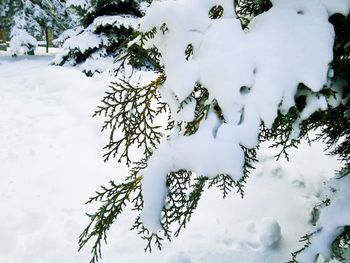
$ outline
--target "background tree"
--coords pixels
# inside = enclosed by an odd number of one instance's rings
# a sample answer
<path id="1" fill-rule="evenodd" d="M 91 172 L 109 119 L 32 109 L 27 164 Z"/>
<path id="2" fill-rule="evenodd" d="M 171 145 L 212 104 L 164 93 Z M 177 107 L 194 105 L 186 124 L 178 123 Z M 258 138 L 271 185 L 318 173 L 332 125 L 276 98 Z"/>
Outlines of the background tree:
<path id="1" fill-rule="evenodd" d="M 80 25 L 63 33 L 56 43 L 62 46 L 63 51 L 55 59 L 53 63 L 57 65 L 69 65 L 78 67 L 89 76 L 93 75 L 96 72 L 101 72 L 111 68 L 114 61 L 114 57 L 118 54 L 121 45 L 137 26 L 139 19 L 142 15 L 146 2 L 138 0 L 119 1 L 105 0 L 88 0 L 84 1 L 70 1 L 67 4 L 79 18 Z"/>
<path id="2" fill-rule="evenodd" d="M 10 45 L 13 55 L 24 53 L 29 53 L 33 54 L 39 40 L 45 40 L 47 52 L 51 39 L 49 38 L 55 38 L 65 29 L 71 24 L 74 18 L 67 12 L 63 1 L 59 0 L 42 0 L 38 1 L 26 0 L 20 0 L 10 1 L 4 0 L 0 2 L 1 18 L 1 27 L 4 32 L 8 34 L 11 41 Z"/>
<path id="3" fill-rule="evenodd" d="M 8 35 L 9 35 L 8 29 L 11 28 L 13 17 L 15 15 L 15 11 L 18 10 L 20 3 L 19 1 L 4 0 L 0 0 L 0 27 L 1 37 L 4 41 L 8 39 Z"/>

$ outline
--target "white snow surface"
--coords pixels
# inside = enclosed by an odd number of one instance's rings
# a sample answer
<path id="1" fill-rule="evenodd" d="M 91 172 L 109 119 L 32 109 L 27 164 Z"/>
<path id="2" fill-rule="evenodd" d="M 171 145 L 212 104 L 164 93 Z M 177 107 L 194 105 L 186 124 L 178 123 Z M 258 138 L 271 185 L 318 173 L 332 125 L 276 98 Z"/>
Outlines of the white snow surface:
<path id="1" fill-rule="evenodd" d="M 83 212 L 92 212 L 94 208 L 83 205 L 100 185 L 106 185 L 110 179 L 121 181 L 129 173 L 125 166 L 111 162 L 103 163 L 101 149 L 108 139 L 99 132 L 102 123 L 102 119 L 92 119 L 91 116 L 111 79 L 106 73 L 89 78 L 74 68 L 47 66 L 52 57 L 44 56 L 11 58 L 0 53 L 0 170 L 0 208 L 2 215 L 0 219 L 0 262 L 13 263 L 75 263 L 90 262 L 89 248 L 77 253 L 77 237 L 89 221 Z M 156 248 L 152 254 L 143 253 L 145 243 L 130 228 L 135 215 L 127 211 L 110 230 L 108 245 L 104 247 L 102 263 L 122 262 L 167 263 L 274 263 L 287 262 L 290 258 L 290 253 L 300 248 L 299 238 L 311 229 L 309 222 L 311 209 L 319 199 L 323 181 L 333 175 L 335 169 L 339 169 L 339 163 L 322 153 L 323 145 L 316 143 L 311 148 L 304 144 L 297 150 L 291 150 L 291 162 L 273 160 L 271 151 L 263 147 L 259 154 L 260 161 L 248 181 L 244 200 L 235 193 L 223 201 L 219 190 L 206 191 L 193 218 L 179 238 L 174 238 L 172 243 L 166 243 L 161 253 Z M 335 206 L 347 205 L 340 200 Z"/>
<path id="2" fill-rule="evenodd" d="M 114 60 L 114 58 L 110 56 L 106 56 L 100 55 L 102 53 L 95 52 L 88 58 L 82 63 L 77 66 L 77 68 L 78 68 L 84 72 L 90 72 L 92 73 L 97 72 L 101 73 L 107 71 L 107 72 L 111 72 L 113 68 Z"/>
<path id="3" fill-rule="evenodd" d="M 257 146 L 260 126 L 262 121 L 267 128 L 271 127 L 279 111 L 286 113 L 295 103 L 294 99 L 299 84 L 304 84 L 313 92 L 321 91 L 328 81 L 329 65 L 333 57 L 334 29 L 328 21 L 330 15 L 336 12 L 348 13 L 348 1 L 290 0 L 273 0 L 273 8 L 254 18 L 248 26 L 248 30 L 244 31 L 239 21 L 233 12 L 232 1 L 200 0 L 184 0 L 170 1 L 154 1 L 149 8 L 146 15 L 141 21 L 140 29 L 146 32 L 157 26 L 158 30 L 154 38 L 148 41 L 148 45 L 157 47 L 161 54 L 167 78 L 162 89 L 162 97 L 170 106 L 173 119 L 183 121 L 193 118 L 194 106 L 182 113 L 180 105 L 192 92 L 196 83 L 202 84 L 209 92 L 211 101 L 215 98 L 221 109 L 226 122 L 221 124 L 209 117 L 198 135 L 189 136 L 174 136 L 160 147 L 149 162 L 148 168 L 142 172 L 143 178 L 142 186 L 144 198 L 143 222 L 154 232 L 161 229 L 160 220 L 161 210 L 167 190 L 165 183 L 166 172 L 184 169 L 193 171 L 199 175 L 212 177 L 214 163 L 217 174 L 224 171 L 237 181 L 242 173 L 244 158 L 241 147 L 252 148 Z M 314 96 L 307 99 L 307 104 L 300 117 L 302 121 L 316 111 L 327 109 L 328 105 L 323 95 Z M 218 19 L 209 19 L 209 10 L 216 5 L 224 6 L 224 15 Z M 187 60 L 185 56 L 185 51 L 189 44 L 193 46 L 193 57 Z M 295 122 L 295 128 L 297 136 L 299 122 Z M 182 149 L 196 149 L 185 153 Z M 164 24 L 167 30 L 161 29 Z"/>
<path id="4" fill-rule="evenodd" d="M 71 38 L 77 35 L 81 32 L 83 31 L 83 27 L 79 26 L 73 28 L 65 30 L 66 31 L 62 32 L 58 38 L 54 39 L 54 44 L 60 47 L 62 46 L 65 41 L 69 38 Z"/>
<path id="5" fill-rule="evenodd" d="M 350 10 L 350 0 L 321 0 L 321 1 L 325 6 L 330 15 L 332 15 L 338 13 L 345 15 L 349 14 Z"/>
<path id="6" fill-rule="evenodd" d="M 135 29 L 139 26 L 138 25 L 140 19 L 137 17 L 129 15 L 103 15 L 105 16 L 100 16 L 94 19 L 91 30 L 96 32 L 96 29 L 100 27 L 104 27 L 108 25 L 112 26 L 115 28 L 120 28 L 122 27 L 127 28 L 131 28 Z"/>
<path id="7" fill-rule="evenodd" d="M 64 42 L 63 47 L 64 50 L 75 49 L 77 49 L 83 53 L 88 50 L 91 49 L 100 47 L 103 43 L 107 43 L 108 41 L 107 37 L 100 36 L 89 31 L 85 31 L 73 37 L 69 38 Z"/>
<path id="8" fill-rule="evenodd" d="M 67 0 L 66 5 L 66 7 L 74 6 L 78 7 L 82 7 L 83 8 L 87 6 L 88 5 L 88 1 L 86 0 Z"/>
<path id="9" fill-rule="evenodd" d="M 329 206 L 325 207 L 320 213 L 320 217 L 317 223 L 317 229 L 322 230 L 311 237 L 312 242 L 309 248 L 301 253 L 298 257 L 299 262 L 304 263 L 311 262 L 319 253 L 327 260 L 331 259 L 331 248 L 333 241 L 344 231 L 344 226 L 348 226 L 350 221 L 350 211 L 349 207 L 350 191 L 349 192 L 350 184 L 350 176 L 345 174 L 341 174 L 327 183 L 329 191 L 325 193 L 325 197 L 328 197 L 331 201 Z M 347 254 L 347 260 L 349 260 L 350 253 Z"/>

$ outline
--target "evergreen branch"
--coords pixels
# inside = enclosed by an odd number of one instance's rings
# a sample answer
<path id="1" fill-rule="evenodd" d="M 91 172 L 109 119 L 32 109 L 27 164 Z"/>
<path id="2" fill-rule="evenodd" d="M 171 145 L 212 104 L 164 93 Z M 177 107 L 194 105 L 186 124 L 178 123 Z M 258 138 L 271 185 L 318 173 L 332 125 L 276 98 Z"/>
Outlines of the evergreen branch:
<path id="1" fill-rule="evenodd" d="M 93 202 L 100 202 L 102 204 L 94 214 L 86 214 L 90 218 L 90 222 L 88 225 L 83 231 L 79 237 L 79 252 L 88 242 L 92 241 L 93 245 L 91 249 L 92 258 L 89 263 L 96 263 L 101 257 L 101 250 L 102 242 L 107 243 L 107 238 L 106 234 L 110 227 L 122 212 L 124 208 L 130 200 L 132 193 L 138 190 L 141 181 L 141 177 L 138 177 L 133 180 L 117 185 L 112 181 L 110 181 L 110 187 L 106 187 L 102 186 L 102 191 L 98 192 L 85 203 L 89 204 Z"/>
<path id="2" fill-rule="evenodd" d="M 135 221 L 133 226 L 132 226 L 131 230 L 136 230 L 138 235 L 140 235 L 142 239 L 146 241 L 146 245 L 144 249 L 146 253 L 147 252 L 152 252 L 152 246 L 155 245 L 160 251 L 162 248 L 162 243 L 164 239 L 159 234 L 155 234 L 149 231 L 142 223 L 140 216 L 138 216 Z"/>
<path id="3" fill-rule="evenodd" d="M 252 19 L 253 18 L 260 14 L 269 10 L 272 6 L 271 0 L 234 0 L 235 5 L 235 9 L 237 17 L 240 21 L 243 29 L 249 28 L 248 27 L 248 25 Z"/>
<path id="4" fill-rule="evenodd" d="M 346 255 L 345 254 L 346 250 L 350 248 L 350 225 L 346 226 L 345 225 L 344 229 L 341 234 L 337 236 L 337 238 L 333 241 L 331 249 L 332 249 L 333 258 L 337 260 L 342 263 L 346 263 L 347 261 Z"/>
<path id="5" fill-rule="evenodd" d="M 256 158 L 256 152 L 257 148 L 255 149 L 250 149 L 242 147 L 245 155 L 245 162 L 243 168 L 243 175 L 241 179 L 237 181 L 233 180 L 231 176 L 227 174 L 222 174 L 215 177 L 209 180 L 208 188 L 214 187 L 214 186 L 221 190 L 223 195 L 223 199 L 225 199 L 231 192 L 232 194 L 233 189 L 236 188 L 236 193 L 240 194 L 240 195 L 243 199 L 244 195 L 244 187 L 249 176 L 251 170 L 256 168 L 253 165 L 253 163 L 258 161 Z"/>
<path id="6" fill-rule="evenodd" d="M 205 184 L 208 179 L 207 177 L 199 177 L 194 180 L 194 183 L 192 183 L 190 178 L 192 174 L 191 172 L 183 170 L 177 172 L 169 174 L 168 178 L 169 190 L 170 190 L 166 201 L 166 205 L 163 210 L 163 228 L 170 229 L 170 226 L 175 222 L 177 226 L 173 236 L 178 236 L 182 229 L 187 227 L 186 226 L 190 220 L 193 213 L 197 207 L 205 186 Z"/>
<path id="7" fill-rule="evenodd" d="M 180 103 L 180 106 L 179 111 L 183 108 L 184 104 L 186 104 L 191 101 L 194 100 L 196 101 L 196 105 L 194 114 L 194 118 L 191 122 L 183 123 L 179 123 L 180 126 L 183 125 L 185 126 L 184 131 L 184 135 L 191 135 L 195 133 L 198 129 L 201 122 L 206 118 L 208 113 L 209 113 L 210 105 L 208 102 L 209 97 L 209 93 L 207 89 L 201 85 L 202 84 L 197 83 L 194 88 L 194 89 L 189 98 Z"/>
<path id="8" fill-rule="evenodd" d="M 304 246 L 300 249 L 297 251 L 291 253 L 292 257 L 292 259 L 287 263 L 298 263 L 297 258 L 297 256 L 311 245 L 311 237 L 316 233 L 310 233 L 312 234 L 307 234 L 300 238 L 299 242 L 305 242 Z"/>
<path id="9" fill-rule="evenodd" d="M 139 214 L 135 220 L 134 224 L 130 229 L 138 232 L 136 233 L 141 236 L 142 239 L 146 241 L 145 251 L 152 252 L 152 245 L 156 245 L 160 251 L 162 248 L 162 241 L 165 239 L 159 235 L 161 234 L 155 234 L 150 232 L 142 223 L 141 219 Z M 143 197 L 141 189 L 141 184 L 138 184 L 136 192 L 136 196 L 130 201 L 133 205 L 132 210 L 141 213 L 144 204 Z M 143 159 L 138 162 L 134 162 L 134 166 L 131 170 L 131 174 L 127 180 L 132 180 L 138 178 L 139 171 L 143 169 L 147 166 L 147 159 Z M 165 229 L 162 234 L 167 237 L 170 242 L 170 234 Z"/>
<path id="10" fill-rule="evenodd" d="M 167 105 L 161 101 L 157 91 L 158 87 L 163 83 L 165 79 L 164 75 L 160 75 L 156 80 L 145 86 L 133 86 L 125 80 L 121 80 L 112 84 L 111 91 L 106 92 L 105 96 L 102 100 L 102 106 L 98 107 L 93 116 L 99 116 L 103 115 L 106 119 L 101 131 L 110 130 L 109 143 L 103 148 L 107 151 L 103 156 L 106 162 L 111 157 L 115 158 L 118 157 L 118 162 L 125 160 L 127 165 L 131 164 L 130 153 L 130 147 L 134 146 L 142 149 L 145 159 L 149 158 L 163 135 L 160 130 L 160 126 L 154 124 L 155 117 L 167 111 Z M 121 136 L 117 133 L 121 131 Z"/>
<path id="11" fill-rule="evenodd" d="M 344 251 L 350 247 L 350 226 L 344 226 L 342 233 L 338 235 L 332 243 L 331 249 L 332 253 L 332 259 L 335 259 L 341 263 L 346 263 Z M 309 247 L 312 243 L 312 237 L 318 233 L 322 231 L 322 227 L 318 227 L 315 231 L 305 235 L 300 239 L 300 242 L 305 242 L 304 246 L 300 249 L 292 253 L 292 260 L 287 263 L 298 263 L 297 259 L 298 255 Z M 311 223 L 315 226 L 319 218 L 320 210 L 325 207 L 330 205 L 331 201 L 329 197 L 318 204 L 314 206 L 313 210 L 311 212 Z"/>
<path id="12" fill-rule="evenodd" d="M 343 263 L 347 263 L 347 259 L 345 255 L 345 251 L 350 248 L 350 226 L 344 226 L 343 230 L 333 241 L 330 250 L 331 248 L 332 254 L 332 259 L 336 259 L 338 262 Z M 306 250 L 312 243 L 312 237 L 323 230 L 320 228 L 315 231 L 309 234 L 304 235 L 300 240 L 300 242 L 305 242 L 304 246 L 300 249 L 292 253 L 292 259 L 287 263 L 296 263 L 300 262 L 297 259 L 298 255 L 302 252 Z M 316 257 L 315 262 L 317 259 Z"/>
<path id="13" fill-rule="evenodd" d="M 209 12 L 209 18 L 214 19 L 218 19 L 222 17 L 224 11 L 223 7 L 219 5 L 216 5 L 212 7 Z"/>
<path id="14" fill-rule="evenodd" d="M 150 31 L 145 33 L 138 31 L 134 31 L 124 42 L 121 46 L 121 50 L 118 56 L 116 57 L 115 62 L 119 64 L 119 65 L 114 72 L 116 76 L 123 72 L 125 73 L 125 69 L 127 65 L 132 66 L 132 70 L 137 69 L 143 69 L 152 70 L 156 72 L 163 72 L 163 66 L 161 66 L 159 59 L 160 59 L 160 55 L 156 47 L 149 48 L 147 49 L 144 47 L 146 42 L 154 37 L 157 32 L 157 28 L 154 28 Z"/>
<path id="15" fill-rule="evenodd" d="M 180 219 L 179 217 L 179 223 L 180 223 L 178 228 L 173 235 L 178 236 L 181 230 L 181 229 L 186 227 L 187 222 L 189 222 L 193 213 L 197 207 L 202 194 L 204 189 L 205 184 L 207 180 L 208 179 L 204 177 L 200 177 L 198 178 L 197 178 L 196 182 L 193 186 L 193 190 L 190 194 L 186 203 L 186 211 L 182 214 L 182 218 Z"/>
<path id="16" fill-rule="evenodd" d="M 223 194 L 223 199 L 225 199 L 232 191 L 235 187 L 236 186 L 236 182 L 230 176 L 226 174 L 222 174 L 210 179 L 208 186 L 208 188 L 214 187 L 214 186 L 221 190 Z"/>
<path id="17" fill-rule="evenodd" d="M 145 87 L 135 86 L 124 80 L 112 84 L 111 91 L 107 92 L 102 104 L 93 116 L 103 115 L 107 118 L 102 130 L 111 130 L 109 144 L 104 148 L 108 151 L 104 156 L 107 161 L 111 156 L 121 161 L 125 160 L 128 165 L 132 162 L 129 152 L 132 146 L 143 149 L 145 158 L 135 163 L 130 175 L 124 184 L 117 185 L 113 183 L 111 188 L 102 187 L 102 191 L 92 198 L 88 202 L 98 201 L 104 203 L 94 215 L 89 215 L 91 222 L 80 237 L 80 249 L 90 240 L 95 238 L 96 242 L 92 249 L 94 257 L 91 262 L 93 263 L 101 257 L 101 240 L 106 241 L 106 232 L 128 202 L 134 203 L 133 210 L 141 212 L 143 205 L 143 198 L 138 175 L 139 171 L 147 166 L 147 161 L 159 142 L 161 136 L 160 127 L 154 124 L 154 120 L 157 115 L 170 111 L 165 103 L 160 102 L 157 88 L 163 84 L 166 76 L 162 74 L 153 82 Z M 247 149 L 243 148 L 245 156 L 244 175 L 241 180 L 235 182 L 229 175 L 223 174 L 211 179 L 204 177 L 193 179 L 190 171 L 181 170 L 168 174 L 167 185 L 170 191 L 162 211 L 162 230 L 156 234 L 150 232 L 142 223 L 140 216 L 137 217 L 132 228 L 147 242 L 144 250 L 152 252 L 152 245 L 162 249 L 162 242 L 166 239 L 170 241 L 173 235 L 178 236 L 181 230 L 185 228 L 198 204 L 207 181 L 209 187 L 216 186 L 222 191 L 224 199 L 235 187 L 243 198 L 243 187 L 256 159 L 256 149 Z M 306 105 L 306 96 L 301 96 L 297 91 L 296 100 L 296 106 L 290 109 L 287 114 L 279 113 L 277 118 L 271 129 L 261 126 L 259 141 L 274 140 L 272 147 L 278 147 L 282 148 L 277 158 L 283 155 L 288 159 L 287 150 L 291 147 L 296 147 L 304 137 L 310 142 L 307 133 L 311 130 L 322 127 L 322 132 L 318 135 L 318 139 L 324 140 L 329 150 L 333 149 L 332 154 L 336 154 L 346 161 L 346 167 L 350 170 L 349 115 L 349 103 L 321 113 L 317 112 L 300 123 L 300 133 L 297 139 L 290 140 L 290 136 L 293 132 L 293 125 L 300 117 L 300 113 Z M 126 66 L 130 65 L 135 68 L 152 69 L 157 72 L 163 73 L 164 69 L 159 60 L 159 52 L 155 47 L 150 49 L 144 48 L 147 41 L 155 36 L 158 30 L 154 29 L 146 33 L 137 32 L 131 37 L 132 43 L 127 44 L 118 58 L 120 65 L 116 70 L 116 74 L 125 70 Z M 209 93 L 202 85 L 196 84 L 194 90 L 188 98 L 180 103 L 179 112 L 188 102 L 196 102 L 194 121 L 188 122 L 176 122 L 168 119 L 167 130 L 178 126 L 185 136 L 196 133 L 200 124 L 206 117 L 209 110 L 213 110 L 222 122 L 226 121 L 216 100 L 208 102 Z M 247 28 L 249 21 L 257 15 L 269 9 L 271 5 L 270 0 L 235 0 L 237 17 L 241 20 L 242 28 Z M 336 70 L 343 66 L 347 69 L 349 64 L 349 53 L 344 57 L 344 50 L 348 52 L 350 44 L 342 50 L 335 43 L 335 61 L 332 66 Z M 349 228 L 345 226 L 343 234 L 338 236 L 333 245 L 333 254 L 340 259 L 342 255 L 337 249 L 347 248 L 349 244 Z M 296 262 L 296 256 L 311 244 L 311 238 L 316 232 L 303 236 L 302 241 L 306 242 L 305 247 L 294 253 L 292 262 Z M 219 6 L 215 6 L 208 15 L 213 19 L 220 18 L 223 10 Z M 193 45 L 188 45 L 185 51 L 185 58 L 190 61 L 193 56 Z M 319 210 L 324 205 L 314 208 L 312 215 L 314 224 L 317 219 Z M 163 34 L 169 30 L 164 23 L 160 28 Z M 348 75 L 343 75 L 341 79 L 347 79 Z M 319 92 L 331 92 L 328 90 Z M 327 97 L 331 95 L 321 94 Z M 343 73 L 348 71 L 343 69 Z"/>
<path id="18" fill-rule="evenodd" d="M 307 131 L 302 129 L 300 134 L 297 139 L 290 139 L 290 137 L 293 132 L 293 124 L 298 120 L 300 113 L 297 107 L 292 107 L 286 115 L 279 112 L 278 116 L 273 124 L 271 129 L 268 129 L 262 125 L 260 130 L 259 137 L 259 141 L 268 141 L 270 140 L 274 142 L 268 147 L 273 148 L 277 148 L 281 147 L 281 149 L 277 155 L 275 156 L 277 160 L 283 155 L 289 161 L 289 155 L 287 150 L 292 147 L 296 148 L 300 142 L 302 137 L 307 137 Z"/>

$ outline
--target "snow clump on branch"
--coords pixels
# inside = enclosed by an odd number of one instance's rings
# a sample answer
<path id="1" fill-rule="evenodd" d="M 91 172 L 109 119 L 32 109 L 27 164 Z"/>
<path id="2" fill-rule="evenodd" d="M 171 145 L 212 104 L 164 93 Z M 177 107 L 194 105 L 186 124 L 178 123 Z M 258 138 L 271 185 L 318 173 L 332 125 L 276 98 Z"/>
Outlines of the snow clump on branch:
<path id="1" fill-rule="evenodd" d="M 182 102 L 188 98 L 198 83 L 204 86 L 209 92 L 208 104 L 215 99 L 220 107 L 225 121 L 221 122 L 213 110 L 202 122 L 198 132 L 193 135 L 173 134 L 170 138 L 163 141 L 148 162 L 148 167 L 141 172 L 143 176 L 142 187 L 144 199 L 144 208 L 141 216 L 145 226 L 155 233 L 161 229 L 161 213 L 168 190 L 166 186 L 166 177 L 168 173 L 182 169 L 189 170 L 200 176 L 213 177 L 221 173 L 229 174 L 234 180 L 239 180 L 243 175 L 244 154 L 242 147 L 253 148 L 258 145 L 259 129 L 262 123 L 268 128 L 271 127 L 279 111 L 286 114 L 295 104 L 295 97 L 299 84 L 305 84 L 313 94 L 321 91 L 328 82 L 329 65 L 333 58 L 334 28 L 328 21 L 330 15 L 336 12 L 347 14 L 350 6 L 350 1 L 346 0 L 335 1 L 327 0 L 272 0 L 273 8 L 251 20 L 247 30 L 243 30 L 239 20 L 234 13 L 233 1 L 197 0 L 179 0 L 177 1 L 154 1 L 145 16 L 141 21 L 141 31 L 147 32 L 157 27 L 157 34 L 147 43 L 148 47 L 157 47 L 161 55 L 161 63 L 164 65 L 166 80 L 160 91 L 162 97 L 170 106 L 172 119 L 179 121 L 192 121 L 194 114 L 194 105 L 190 103 L 184 106 Z M 327 99 L 321 94 L 317 94 L 317 98 L 307 99 L 306 112 L 300 114 L 302 120 L 318 110 L 327 110 Z M 209 18 L 211 8 L 219 5 L 223 8 L 223 14 L 217 19 Z M 190 44 L 193 49 L 193 56 L 186 58 L 185 51 Z"/>

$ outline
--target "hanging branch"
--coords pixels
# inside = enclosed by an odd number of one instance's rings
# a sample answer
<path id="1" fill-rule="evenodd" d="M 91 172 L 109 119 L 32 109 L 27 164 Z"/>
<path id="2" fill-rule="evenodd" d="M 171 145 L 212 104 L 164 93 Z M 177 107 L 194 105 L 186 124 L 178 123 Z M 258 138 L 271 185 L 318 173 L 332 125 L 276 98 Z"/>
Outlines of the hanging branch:
<path id="1" fill-rule="evenodd" d="M 102 106 L 99 106 L 93 116 L 104 116 L 106 119 L 101 131 L 110 130 L 109 143 L 103 148 L 107 151 L 103 156 L 106 162 L 110 157 L 117 158 L 118 162 L 125 161 L 128 166 L 132 161 L 130 158 L 130 148 L 133 146 L 142 149 L 144 158 L 148 159 L 158 144 L 163 134 L 160 125 L 155 125 L 154 121 L 157 115 L 167 112 L 167 104 L 160 101 L 160 97 L 157 91 L 158 87 L 163 83 L 165 79 L 164 75 L 160 75 L 156 80 L 145 86 L 132 86 L 129 82 L 122 80 L 113 83 L 110 87 L 111 91 L 108 91 L 102 101 Z"/>

